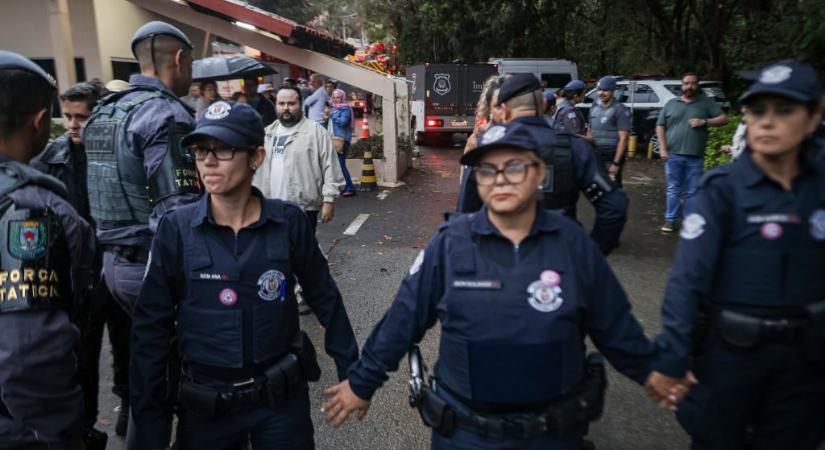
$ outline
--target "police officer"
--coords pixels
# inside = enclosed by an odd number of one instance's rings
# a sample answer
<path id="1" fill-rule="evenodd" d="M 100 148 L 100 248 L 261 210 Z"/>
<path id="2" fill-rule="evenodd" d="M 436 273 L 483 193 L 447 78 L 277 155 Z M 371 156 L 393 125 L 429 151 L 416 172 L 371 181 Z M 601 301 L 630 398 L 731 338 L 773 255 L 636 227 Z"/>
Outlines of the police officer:
<path id="1" fill-rule="evenodd" d="M 546 101 L 544 114 L 551 118 L 554 117 L 557 110 L 556 101 L 556 96 L 553 92 L 549 91 L 545 91 L 543 95 Z"/>
<path id="2" fill-rule="evenodd" d="M 85 129 L 84 138 L 88 160 L 88 180 L 91 215 L 95 221 L 98 239 L 103 248 L 103 275 L 106 284 L 116 301 L 131 315 L 145 270 L 151 240 L 158 221 L 163 214 L 197 198 L 198 185 L 194 164 L 179 146 L 180 139 L 194 128 L 193 111 L 177 97 L 187 93 L 191 84 L 192 44 L 180 30 L 163 22 L 149 22 L 137 30 L 132 41 L 132 49 L 140 65 L 141 73 L 130 78 L 130 88 L 108 97 L 96 108 Z M 119 423 L 127 423 L 128 395 L 124 393 Z"/>
<path id="3" fill-rule="evenodd" d="M 81 333 L 79 353 L 79 379 L 83 387 L 85 412 L 84 417 L 84 428 L 89 431 L 88 447 L 105 447 L 106 434 L 92 428 L 97 423 L 99 383 L 99 363 L 104 325 L 108 323 L 109 338 L 112 343 L 114 378 L 114 393 L 122 398 L 128 394 L 128 356 L 130 323 L 127 315 L 114 301 L 102 280 L 96 277 L 75 321 L 79 326 Z M 99 80 L 77 83 L 59 96 L 67 132 L 51 143 L 31 161 L 31 166 L 60 180 L 65 186 L 68 193 L 67 199 L 83 219 L 93 225 L 89 209 L 87 181 L 87 159 L 81 136 L 84 127 L 100 97 L 105 93 Z M 125 436 L 126 422 L 120 419 L 116 425 L 116 432 Z M 100 274 L 100 251 L 95 259 L 95 273 Z"/>
<path id="4" fill-rule="evenodd" d="M 585 135 L 585 128 L 586 124 L 585 119 L 582 113 L 575 105 L 583 100 L 586 87 L 585 83 L 580 80 L 573 80 L 568 82 L 558 96 L 560 99 L 557 104 L 557 109 L 553 121 L 553 128 L 560 131 L 564 131 L 572 135 Z"/>
<path id="5" fill-rule="evenodd" d="M 259 115 L 249 106 L 222 101 L 211 105 L 193 133 L 183 140 L 194 156 L 206 193 L 197 203 L 181 207 L 165 216 L 158 227 L 145 280 L 133 315 L 131 391 L 133 416 L 132 449 L 166 448 L 169 441 L 170 412 L 164 402 L 163 370 L 169 355 L 168 342 L 174 331 L 178 334 L 183 367 L 179 399 L 177 445 L 180 449 L 228 449 L 251 433 L 252 449 L 310 449 L 314 447 L 306 380 L 317 381 L 320 373 L 309 338 L 299 330 L 298 307 L 295 296 L 295 276 L 303 288 L 303 296 L 326 331 L 326 349 L 337 365 L 339 380 L 347 377 L 346 369 L 358 358 L 358 349 L 344 305 L 308 219 L 297 205 L 265 197 L 251 185 L 253 174 L 264 160 L 264 129 Z"/>
<path id="6" fill-rule="evenodd" d="M 375 391 L 387 380 L 387 372 L 396 370 L 400 359 L 438 320 L 441 324 L 440 348 L 433 384 L 416 393 L 425 424 L 433 427 L 432 446 L 435 450 L 463 448 L 580 449 L 588 422 L 599 416 L 605 387 L 603 362 L 596 356 L 585 358 L 584 336 L 589 335 L 621 373 L 641 384 L 647 377 L 655 349 L 631 313 L 628 299 L 598 248 L 574 221 L 538 207 L 537 196 L 546 174 L 531 128 L 517 121 L 505 126 L 491 126 L 480 139 L 480 146 L 462 157 L 461 163 L 472 166 L 485 207 L 476 213 L 455 215 L 443 225 L 414 262 L 390 308 L 365 343 L 361 358 L 349 371 L 349 379 L 327 390 L 329 398 L 323 407 L 327 420 L 338 426 L 354 411 L 362 418 Z"/>
<path id="7" fill-rule="evenodd" d="M 590 125 L 587 132 L 588 139 L 594 142 L 597 156 L 618 186 L 622 185 L 622 168 L 625 158 L 625 153 L 631 125 L 631 111 L 621 103 L 613 95 L 616 88 L 616 79 L 610 76 L 605 76 L 599 80 L 596 88 L 599 101 L 593 104 L 590 110 Z"/>
<path id="8" fill-rule="evenodd" d="M 605 255 L 617 246 L 627 217 L 628 199 L 626 193 L 611 182 L 605 170 L 594 156 L 591 145 L 584 140 L 565 131 L 553 130 L 547 117 L 541 114 L 544 106 L 540 83 L 533 74 L 514 74 L 505 81 L 499 91 L 497 100 L 503 112 L 502 123 L 519 122 L 527 126 L 535 141 L 539 143 L 541 156 L 545 162 L 547 173 L 539 203 L 546 209 L 556 210 L 574 219 L 577 215 L 576 207 L 580 191 L 592 203 L 596 211 L 596 217 L 591 235 Z M 473 184 L 468 183 L 462 188 L 467 191 Z M 474 197 L 469 194 L 462 194 L 466 198 Z"/>
<path id="9" fill-rule="evenodd" d="M 56 93 L 55 81 L 34 63 L 16 53 L 0 50 L 0 394 L 0 448 L 19 449 L 68 449 L 80 446 L 83 403 L 81 388 L 75 379 L 77 362 L 74 349 L 80 335 L 71 320 L 85 294 L 94 254 L 94 236 L 92 230 L 65 199 L 68 194 L 60 182 L 28 166 L 29 161 L 42 150 L 48 141 L 51 121 L 51 106 Z"/>
<path id="10" fill-rule="evenodd" d="M 663 302 L 663 331 L 656 341 L 662 353 L 655 366 L 660 375 L 652 376 L 653 386 L 667 386 L 668 377 L 681 377 L 691 369 L 699 381 L 679 408 L 677 418 L 691 436 L 694 449 L 741 449 L 747 433 L 753 449 L 814 449 L 825 437 L 825 298 L 825 164 L 813 158 L 818 144 L 810 137 L 819 122 L 819 82 L 813 68 L 796 62 L 783 62 L 766 67 L 741 100 L 748 129 L 746 149 L 736 161 L 707 173 L 701 183 L 692 213 L 687 216 L 680 232 L 681 239 Z"/>

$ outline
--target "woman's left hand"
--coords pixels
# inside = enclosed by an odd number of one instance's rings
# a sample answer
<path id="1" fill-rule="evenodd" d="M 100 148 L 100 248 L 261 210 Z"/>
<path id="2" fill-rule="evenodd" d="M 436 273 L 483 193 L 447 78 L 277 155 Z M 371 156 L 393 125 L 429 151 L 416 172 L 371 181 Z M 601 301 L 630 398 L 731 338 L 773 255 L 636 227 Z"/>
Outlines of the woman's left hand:
<path id="1" fill-rule="evenodd" d="M 355 412 L 356 418 L 361 422 L 366 415 L 370 406 L 370 402 L 359 397 L 352 391 L 348 379 L 344 381 L 336 385 L 326 389 L 324 393 L 328 398 L 326 402 L 322 406 L 321 410 L 325 415 L 325 421 L 332 424 L 336 428 L 340 427 L 347 419 L 351 413 Z"/>

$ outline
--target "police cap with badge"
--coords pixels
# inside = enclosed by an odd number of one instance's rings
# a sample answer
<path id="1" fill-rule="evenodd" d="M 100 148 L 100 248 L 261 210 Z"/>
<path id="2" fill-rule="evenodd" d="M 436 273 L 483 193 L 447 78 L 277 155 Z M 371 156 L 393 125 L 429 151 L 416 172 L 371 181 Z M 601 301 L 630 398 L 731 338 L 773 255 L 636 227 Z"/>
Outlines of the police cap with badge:
<path id="1" fill-rule="evenodd" d="M 808 104 L 818 102 L 822 93 L 822 88 L 815 70 L 809 65 L 790 60 L 785 60 L 773 64 L 766 67 L 759 72 L 758 78 L 740 98 L 740 103 L 747 104 L 757 97 L 767 95 L 783 97 L 793 101 Z"/>
<path id="2" fill-rule="evenodd" d="M 531 131 L 528 126 L 516 121 L 506 125 L 495 125 L 489 128 L 480 137 L 478 147 L 463 155 L 460 161 L 461 165 L 477 166 L 484 155 L 495 149 L 505 148 L 522 151 L 532 152 L 539 156 L 539 145 L 535 140 Z"/>
<path id="3" fill-rule="evenodd" d="M 264 141 L 264 128 L 261 117 L 250 105 L 228 101 L 218 101 L 209 106 L 203 116 L 197 123 L 195 130 L 191 133 L 184 137 L 181 144 L 186 147 L 192 145 L 200 138 L 209 137 L 216 139 L 234 148 L 245 148 L 262 145 Z"/>

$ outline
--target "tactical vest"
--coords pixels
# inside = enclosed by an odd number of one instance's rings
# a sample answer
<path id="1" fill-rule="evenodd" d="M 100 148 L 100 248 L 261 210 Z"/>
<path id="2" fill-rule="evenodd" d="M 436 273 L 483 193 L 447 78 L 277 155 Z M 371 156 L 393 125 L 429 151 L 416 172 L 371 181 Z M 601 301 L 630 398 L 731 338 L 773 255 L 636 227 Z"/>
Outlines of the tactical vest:
<path id="1" fill-rule="evenodd" d="M 610 147 L 615 148 L 619 141 L 618 134 L 618 128 L 613 119 L 618 112 L 618 104 L 615 99 L 610 107 L 606 108 L 596 104 L 592 105 L 590 116 L 590 128 L 597 147 Z"/>
<path id="2" fill-rule="evenodd" d="M 717 272 L 709 292 L 710 299 L 717 304 L 739 304 L 763 309 L 794 309 L 825 300 L 825 179 L 819 178 L 813 201 L 798 202 L 793 210 L 768 210 L 761 199 L 745 192 L 746 187 L 742 183 L 732 182 L 735 213 L 725 228 L 737 230 L 737 234 L 748 236 L 742 239 L 724 239 L 716 267 Z"/>
<path id="3" fill-rule="evenodd" d="M 167 124 L 169 148 L 165 159 L 150 178 L 146 176 L 143 155 L 131 146 L 128 130 L 134 114 L 144 103 L 157 98 L 172 96 L 160 90 L 145 88 L 134 88 L 110 96 L 96 107 L 84 130 L 84 141 L 88 162 L 88 182 L 91 214 L 99 229 L 106 230 L 134 225 L 147 225 L 156 202 L 170 195 L 183 192 L 197 192 L 197 176 L 193 162 L 180 146 L 181 138 L 193 130 L 191 124 L 180 123 L 170 117 Z M 136 92 L 137 94 L 124 101 L 124 95 Z"/>
<path id="4" fill-rule="evenodd" d="M 579 189 L 576 182 L 571 141 L 572 137 L 565 133 L 555 133 L 554 142 L 552 146 L 543 145 L 542 157 L 545 161 L 547 174 L 541 196 L 541 206 L 546 209 L 562 209 L 569 216 L 575 216 L 571 211 L 575 211 L 576 202 L 578 201 Z"/>
<path id="5" fill-rule="evenodd" d="M 297 304 L 294 297 L 294 278 L 290 263 L 289 240 L 286 221 L 279 223 L 267 222 L 265 226 L 254 231 L 265 244 L 252 247 L 253 255 L 244 259 L 252 262 L 243 266 L 234 258 L 216 258 L 202 225 L 193 227 L 191 221 L 195 204 L 176 209 L 175 215 L 183 244 L 183 268 L 187 278 L 178 310 L 178 334 L 180 342 L 180 351 L 184 361 L 226 368 L 239 368 L 253 364 L 268 362 L 287 353 L 292 338 L 298 330 Z M 267 200 L 273 209 L 285 208 L 281 200 Z"/>
<path id="6" fill-rule="evenodd" d="M 63 195 L 65 191 L 56 179 L 39 174 L 33 169 L 16 162 L 2 162 L 0 166 L 0 231 L 0 314 L 38 309 L 64 309 L 70 312 L 72 304 L 70 253 L 66 234 L 58 214 L 49 208 L 35 209 L 21 208 L 14 204 L 8 194 L 28 184 L 37 184 Z"/>
<path id="7" fill-rule="evenodd" d="M 569 391 L 582 380 L 584 365 L 584 351 L 577 297 L 581 288 L 573 271 L 574 263 L 565 248 L 550 247 L 548 239 L 516 266 L 505 268 L 479 254 L 471 238 L 470 215 L 461 215 L 450 221 L 447 226 L 445 291 L 438 309 L 445 312 L 441 315 L 441 340 L 436 372 L 439 381 L 461 397 L 477 402 L 507 404 L 534 404 L 547 402 Z"/>

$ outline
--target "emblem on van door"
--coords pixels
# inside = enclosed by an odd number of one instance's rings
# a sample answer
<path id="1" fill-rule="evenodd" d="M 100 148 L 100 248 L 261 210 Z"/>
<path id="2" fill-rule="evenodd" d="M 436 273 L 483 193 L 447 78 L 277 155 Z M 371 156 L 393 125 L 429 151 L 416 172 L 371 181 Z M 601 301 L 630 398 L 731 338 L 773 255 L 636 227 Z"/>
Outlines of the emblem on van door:
<path id="1" fill-rule="evenodd" d="M 451 88 L 450 78 L 450 74 L 444 73 L 439 74 L 434 74 L 434 78 L 433 91 L 442 96 L 450 92 Z"/>

